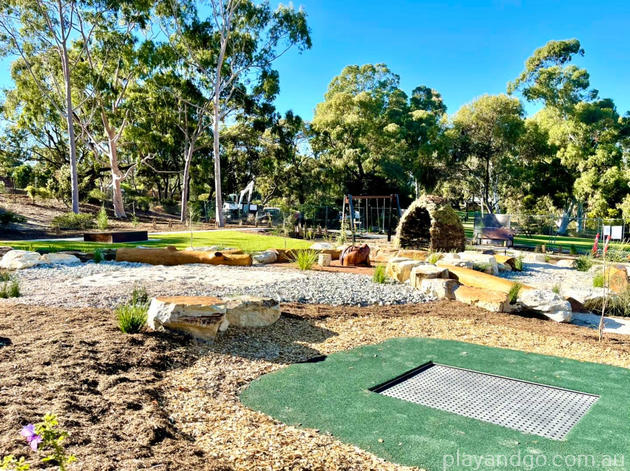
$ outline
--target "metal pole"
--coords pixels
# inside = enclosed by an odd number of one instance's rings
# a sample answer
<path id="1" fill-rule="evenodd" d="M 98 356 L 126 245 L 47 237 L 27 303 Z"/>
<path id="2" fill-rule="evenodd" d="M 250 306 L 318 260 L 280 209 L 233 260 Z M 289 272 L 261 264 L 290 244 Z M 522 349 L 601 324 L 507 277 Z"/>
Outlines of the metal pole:
<path id="1" fill-rule="evenodd" d="M 391 242 L 392 228 L 392 219 L 393 203 L 394 195 L 390 195 L 389 202 L 389 209 L 388 236 L 388 242 Z"/>
<path id="2" fill-rule="evenodd" d="M 355 234 L 354 214 L 354 210 L 353 203 L 352 195 L 348 195 L 349 207 L 351 225 L 352 237 L 352 244 L 354 247 L 356 241 Z"/>

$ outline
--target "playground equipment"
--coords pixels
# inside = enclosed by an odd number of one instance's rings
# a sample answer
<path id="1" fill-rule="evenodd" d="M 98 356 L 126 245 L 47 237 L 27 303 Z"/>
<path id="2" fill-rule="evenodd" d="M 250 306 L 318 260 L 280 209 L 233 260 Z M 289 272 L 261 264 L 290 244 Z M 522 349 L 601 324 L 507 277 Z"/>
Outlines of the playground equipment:
<path id="1" fill-rule="evenodd" d="M 393 194 L 385 196 L 367 195 L 354 195 L 349 194 L 344 196 L 341 221 L 341 230 L 344 231 L 346 226 L 346 216 L 349 220 L 349 224 L 354 244 L 358 225 L 366 231 L 372 227 L 376 227 L 384 233 L 386 224 L 387 224 L 388 241 L 391 241 L 392 229 L 392 214 L 395 204 L 399 219 L 403 215 L 400 207 L 398 194 Z M 369 203 L 372 201 L 376 207 L 376 217 L 372 217 L 372 222 L 370 218 Z M 357 223 L 357 212 L 359 216 L 359 223 Z M 345 214 L 352 214 L 355 217 L 350 217 Z M 355 202 L 359 205 L 355 209 Z M 346 204 L 348 208 L 348 212 L 346 213 Z M 380 206 L 379 201 L 383 203 Z M 386 215 L 386 209 L 388 214 Z"/>

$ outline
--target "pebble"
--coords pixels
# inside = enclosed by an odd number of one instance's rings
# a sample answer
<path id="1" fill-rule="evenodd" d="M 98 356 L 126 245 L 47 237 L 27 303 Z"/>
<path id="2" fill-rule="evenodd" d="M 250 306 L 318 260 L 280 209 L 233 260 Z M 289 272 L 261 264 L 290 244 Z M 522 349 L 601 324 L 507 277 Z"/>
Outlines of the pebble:
<path id="1" fill-rule="evenodd" d="M 369 305 L 390 305 L 428 302 L 433 299 L 406 284 L 391 283 L 377 284 L 367 275 L 296 270 L 271 266 L 257 267 L 237 267 L 202 265 L 157 266 L 135 263 L 103 262 L 99 264 L 89 263 L 61 266 L 38 266 L 16 272 L 21 286 L 22 295 L 18 303 L 64 307 L 88 307 L 111 308 L 127 301 L 134 288 L 143 286 L 151 296 L 167 295 L 212 296 L 220 297 L 245 294 L 273 298 L 280 302 L 294 302 L 316 304 L 364 306 Z"/>

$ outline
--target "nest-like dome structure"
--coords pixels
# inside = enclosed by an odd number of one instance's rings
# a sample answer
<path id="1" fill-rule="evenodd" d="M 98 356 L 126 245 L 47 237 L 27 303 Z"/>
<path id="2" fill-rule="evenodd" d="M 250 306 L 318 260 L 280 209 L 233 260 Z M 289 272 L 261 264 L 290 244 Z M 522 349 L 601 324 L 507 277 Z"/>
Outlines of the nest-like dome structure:
<path id="1" fill-rule="evenodd" d="M 396 232 L 396 237 L 394 243 L 397 248 L 408 249 L 428 249 L 432 251 L 464 251 L 466 241 L 464 229 L 460 219 L 457 214 L 446 202 L 443 198 L 431 195 L 425 195 L 413 202 L 400 219 Z"/>

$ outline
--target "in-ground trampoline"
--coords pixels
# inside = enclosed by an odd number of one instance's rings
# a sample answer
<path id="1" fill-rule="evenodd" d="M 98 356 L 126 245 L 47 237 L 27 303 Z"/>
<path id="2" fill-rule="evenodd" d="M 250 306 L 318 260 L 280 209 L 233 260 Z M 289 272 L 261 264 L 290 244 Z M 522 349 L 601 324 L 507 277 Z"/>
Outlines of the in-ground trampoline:
<path id="1" fill-rule="evenodd" d="M 461 460 L 461 456 L 536 458 L 536 470 L 558 469 L 558 459 L 587 456 L 580 469 L 626 469 L 618 465 L 630 448 L 630 422 L 627 417 L 630 404 L 630 370 L 610 366 L 444 340 L 408 338 L 398 339 L 330 355 L 324 361 L 293 365 L 255 380 L 242 394 L 241 399 L 245 404 L 288 424 L 319 429 L 392 462 L 429 469 L 470 469 L 470 463 Z M 492 469 L 514 469 L 510 462 L 498 459 Z"/>

